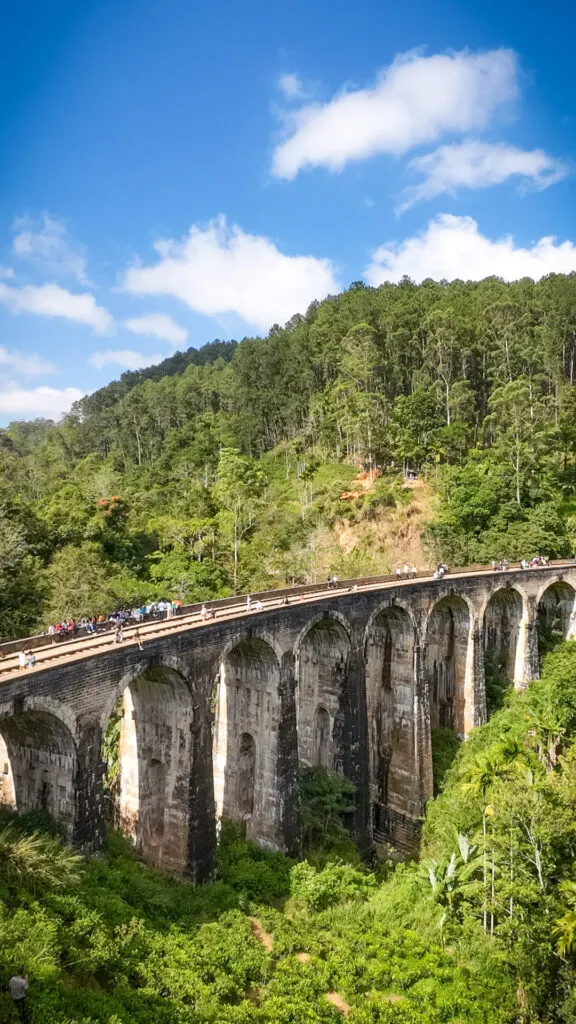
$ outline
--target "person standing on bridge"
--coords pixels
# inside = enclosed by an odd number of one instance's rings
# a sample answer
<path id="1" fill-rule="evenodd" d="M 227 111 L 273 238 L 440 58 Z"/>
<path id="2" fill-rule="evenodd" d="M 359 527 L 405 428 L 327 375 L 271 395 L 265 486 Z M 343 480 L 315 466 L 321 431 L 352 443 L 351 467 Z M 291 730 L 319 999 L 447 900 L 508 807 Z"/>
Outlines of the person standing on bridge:
<path id="1" fill-rule="evenodd" d="M 252 608 L 252 600 L 250 595 L 247 595 L 246 602 L 246 612 L 251 612 Z"/>
<path id="2" fill-rule="evenodd" d="M 25 669 L 27 666 L 27 661 L 26 654 L 22 649 L 18 654 L 18 660 L 19 668 Z"/>
<path id="3" fill-rule="evenodd" d="M 114 644 L 122 643 L 124 640 L 123 631 L 123 627 L 122 622 L 118 622 L 115 627 L 114 636 Z"/>

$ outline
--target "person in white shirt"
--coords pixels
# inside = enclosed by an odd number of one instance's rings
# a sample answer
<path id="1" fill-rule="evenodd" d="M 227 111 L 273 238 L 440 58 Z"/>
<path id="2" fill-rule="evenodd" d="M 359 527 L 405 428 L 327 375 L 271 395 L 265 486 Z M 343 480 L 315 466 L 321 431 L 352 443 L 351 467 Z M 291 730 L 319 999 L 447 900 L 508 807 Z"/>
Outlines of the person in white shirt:
<path id="1" fill-rule="evenodd" d="M 27 661 L 26 654 L 23 650 L 18 653 L 18 663 L 20 668 L 27 668 Z"/>
<path id="2" fill-rule="evenodd" d="M 255 611 L 259 611 L 263 610 L 263 604 L 261 600 L 257 600 L 255 604 Z"/>

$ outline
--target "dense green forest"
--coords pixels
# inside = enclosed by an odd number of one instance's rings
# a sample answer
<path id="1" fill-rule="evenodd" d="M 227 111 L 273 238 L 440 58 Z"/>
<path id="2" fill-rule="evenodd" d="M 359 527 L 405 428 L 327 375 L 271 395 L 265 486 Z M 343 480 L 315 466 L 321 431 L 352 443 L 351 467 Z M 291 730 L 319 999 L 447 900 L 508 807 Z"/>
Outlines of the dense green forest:
<path id="1" fill-rule="evenodd" d="M 195 600 L 312 579 L 321 564 L 344 576 L 389 569 L 369 545 L 320 558 L 324 531 L 343 518 L 354 525 L 406 501 L 401 479 L 408 470 L 417 473 L 436 497 L 425 539 L 430 555 L 454 564 L 545 554 L 570 554 L 576 533 L 576 391 L 576 275 L 552 275 L 536 284 L 529 278 L 509 285 L 494 277 L 480 282 L 403 282 L 374 289 L 355 283 L 345 293 L 311 305 L 306 314 L 270 331 L 268 337 L 221 342 L 171 357 L 156 367 L 129 374 L 80 401 L 62 422 L 16 422 L 0 432 L 0 629 L 4 638 L 43 628 L 54 618 L 89 614 L 163 595 Z M 341 498 L 360 469 L 382 471 L 370 492 L 346 501 Z"/>
<path id="2" fill-rule="evenodd" d="M 360 863 L 341 821 L 355 797 L 347 781 L 312 768 L 302 778 L 302 820 L 306 859 L 299 862 L 247 845 L 234 825 L 223 826 L 214 882 L 198 888 L 141 865 L 121 837 L 112 832 L 105 856 L 84 861 L 58 842 L 54 827 L 36 814 L 17 819 L 4 812 L 0 827 L 0 977 L 5 983 L 15 970 L 29 973 L 31 1024 L 334 1024 L 344 1018 L 354 1024 L 572 1024 L 576 1017 L 576 642 L 568 641 L 547 656 L 542 678 L 521 695 L 509 692 L 507 705 L 471 735 L 437 783 L 441 794 L 428 805 L 420 863 L 379 863 L 373 872 Z M 16 1024 L 9 995 L 0 992 L 0 1021 Z"/>

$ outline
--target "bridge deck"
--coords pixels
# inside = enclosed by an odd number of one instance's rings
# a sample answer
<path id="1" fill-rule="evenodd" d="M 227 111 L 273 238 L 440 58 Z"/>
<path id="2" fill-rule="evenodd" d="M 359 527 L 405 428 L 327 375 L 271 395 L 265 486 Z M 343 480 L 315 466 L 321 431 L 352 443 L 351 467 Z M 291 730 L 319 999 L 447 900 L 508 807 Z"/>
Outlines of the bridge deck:
<path id="1" fill-rule="evenodd" d="M 122 647 L 135 647 L 138 641 L 133 636 L 138 628 L 142 643 L 166 635 L 171 635 L 219 622 L 246 618 L 253 619 L 264 612 L 282 607 L 284 598 L 288 597 L 291 606 L 335 599 L 353 590 L 364 593 L 410 586 L 420 583 L 443 582 L 434 580 L 432 572 L 419 572 L 416 577 L 398 577 L 394 574 L 383 577 L 363 578 L 339 582 L 337 587 L 329 589 L 320 584 L 268 592 L 253 596 L 253 600 L 261 598 L 263 606 L 262 611 L 246 611 L 246 595 L 235 598 L 206 602 L 214 610 L 215 618 L 206 620 L 201 618 L 201 605 L 191 606 L 178 616 L 125 627 Z M 104 653 L 116 646 L 112 630 L 38 647 L 38 639 L 46 645 L 46 637 L 24 639 L 16 643 L 0 646 L 0 683 L 21 675 L 26 675 Z M 515 563 L 502 573 L 484 565 L 449 571 L 446 575 L 452 580 L 486 576 L 506 577 L 510 572 L 521 570 L 520 564 Z M 31 668 L 20 668 L 18 661 L 18 651 L 33 648 L 37 663 Z M 560 568 L 573 566 L 572 562 L 567 559 L 553 561 L 548 568 L 540 566 L 523 570 L 528 575 L 533 571 L 556 571 Z"/>

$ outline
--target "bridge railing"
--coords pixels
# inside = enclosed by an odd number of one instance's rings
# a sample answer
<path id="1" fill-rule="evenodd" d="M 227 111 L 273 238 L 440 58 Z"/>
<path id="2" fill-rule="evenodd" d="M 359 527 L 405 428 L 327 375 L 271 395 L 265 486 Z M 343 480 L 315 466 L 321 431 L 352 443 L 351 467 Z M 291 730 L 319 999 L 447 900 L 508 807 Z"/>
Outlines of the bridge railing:
<path id="1" fill-rule="evenodd" d="M 84 627 L 77 627 L 73 637 L 59 638 L 55 640 L 53 635 L 45 633 L 0 644 L 0 659 L 8 655 L 17 653 L 22 650 L 36 650 L 53 645 L 63 649 L 69 644 L 85 637 L 104 634 L 114 629 L 114 623 L 106 621 L 97 627 L 97 634 L 89 633 Z M 432 570 L 422 570 L 413 575 L 392 573 L 338 580 L 337 584 L 330 590 L 332 594 L 350 591 L 355 587 L 362 588 L 395 582 L 405 583 L 432 578 Z M 260 600 L 266 608 L 267 603 L 276 602 L 284 597 L 293 598 L 312 596 L 316 593 L 325 595 L 329 584 L 325 581 L 319 583 L 301 584 L 268 591 L 254 592 L 250 594 L 253 602 Z M 212 599 L 182 606 L 174 619 L 175 626 L 185 618 L 200 614 L 203 604 L 215 611 L 244 606 L 248 595 L 236 595 L 225 598 Z M 464 567 L 449 569 L 447 575 L 455 576 L 478 572 L 491 572 L 493 567 L 481 564 L 475 564 Z M 147 615 L 141 621 L 145 624 L 167 620 L 167 614 L 157 615 Z M 550 562 L 550 568 L 557 568 L 571 564 L 567 559 L 558 559 Z M 521 570 L 520 562 L 509 563 L 508 571 Z"/>

